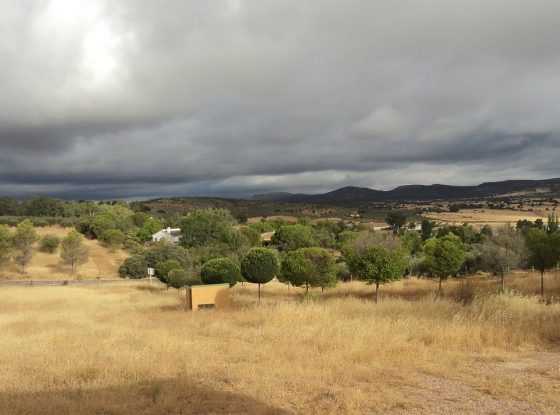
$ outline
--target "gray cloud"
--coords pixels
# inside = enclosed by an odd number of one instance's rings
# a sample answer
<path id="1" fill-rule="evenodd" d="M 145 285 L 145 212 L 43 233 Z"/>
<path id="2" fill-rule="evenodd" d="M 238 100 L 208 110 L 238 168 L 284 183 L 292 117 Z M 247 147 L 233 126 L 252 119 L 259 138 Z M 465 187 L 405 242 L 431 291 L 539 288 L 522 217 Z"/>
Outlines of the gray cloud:
<path id="1" fill-rule="evenodd" d="M 489 180 L 560 176 L 557 160 L 560 137 L 560 50 L 559 1 L 474 0 L 455 2 L 440 0 L 325 1 L 318 2 L 229 0 L 206 2 L 171 0 L 166 2 L 93 0 L 83 3 L 70 0 L 28 1 L 0 3 L 0 192 L 4 194 L 50 193 L 75 197 L 128 197 L 173 194 L 207 194 L 240 195 L 271 190 L 322 191 L 349 184 L 386 188 L 401 184 L 441 182 L 463 184 Z"/>

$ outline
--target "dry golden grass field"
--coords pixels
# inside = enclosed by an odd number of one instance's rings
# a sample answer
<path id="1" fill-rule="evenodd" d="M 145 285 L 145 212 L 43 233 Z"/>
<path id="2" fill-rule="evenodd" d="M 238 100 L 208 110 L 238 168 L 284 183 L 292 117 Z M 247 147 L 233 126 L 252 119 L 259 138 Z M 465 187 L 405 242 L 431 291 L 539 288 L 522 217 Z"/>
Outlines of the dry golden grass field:
<path id="1" fill-rule="evenodd" d="M 84 239 L 84 243 L 87 247 L 89 251 L 89 258 L 87 263 L 79 266 L 76 275 L 72 275 L 70 267 L 63 264 L 60 259 L 59 251 L 53 254 L 42 253 L 37 249 L 34 250 L 33 257 L 30 264 L 26 268 L 26 274 L 22 274 L 18 266 L 13 262 L 8 266 L 0 270 L 0 278 L 15 279 L 31 279 L 38 280 L 45 279 L 49 280 L 62 279 L 77 279 L 75 278 L 92 279 L 98 278 L 109 279 L 118 278 L 118 269 L 124 260 L 128 255 L 125 251 L 119 250 L 112 252 L 96 240 L 90 240 Z M 54 226 L 49 227 L 37 227 L 36 230 L 39 236 L 50 234 L 63 238 L 73 229 Z"/>
<path id="2" fill-rule="evenodd" d="M 546 212 L 537 211 L 533 212 L 512 210 L 510 209 L 499 209 L 494 210 L 488 209 L 467 209 L 457 212 L 428 213 L 423 215 L 427 218 L 446 223 L 459 225 L 466 223 L 482 226 L 486 224 L 493 226 L 498 226 L 508 224 L 515 226 L 517 221 L 526 219 L 532 221 L 539 219 L 539 218 L 546 222 L 547 218 Z"/>
<path id="3" fill-rule="evenodd" d="M 560 303 L 545 304 L 534 296 L 494 295 L 497 282 L 474 278 L 471 283 L 446 282 L 444 299 L 434 300 L 435 282 L 413 279 L 383 287 L 382 302 L 373 304 L 371 287 L 355 281 L 324 292 L 315 291 L 305 300 L 300 290 L 272 282 L 264 286 L 262 304 L 257 306 L 255 286 L 233 287 L 234 307 L 224 311 L 185 312 L 179 292 L 143 282 L 123 285 L 88 287 L 1 287 L 0 316 L 0 414 L 90 415 L 250 413 L 273 414 L 377 413 L 382 414 L 560 414 Z M 519 274 L 508 277 L 508 286 L 529 293 L 538 291 L 538 276 Z M 550 293 L 560 294 L 560 279 L 551 273 L 545 282 Z M 475 298 L 464 306 L 454 298 L 468 299 L 475 292 Z"/>

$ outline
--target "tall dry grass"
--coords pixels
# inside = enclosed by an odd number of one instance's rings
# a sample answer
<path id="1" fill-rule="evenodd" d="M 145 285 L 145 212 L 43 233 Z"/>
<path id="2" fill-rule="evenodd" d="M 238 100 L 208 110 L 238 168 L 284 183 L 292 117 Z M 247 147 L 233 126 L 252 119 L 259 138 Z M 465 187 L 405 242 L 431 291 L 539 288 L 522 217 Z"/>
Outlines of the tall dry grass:
<path id="1" fill-rule="evenodd" d="M 234 306 L 231 310 L 184 313 L 178 291 L 140 284 L 97 288 L 69 287 L 3 288 L 0 306 L 1 345 L 0 350 L 0 414 L 115 414 L 236 413 L 381 413 L 422 409 L 425 402 L 410 393 L 411 388 L 422 388 L 424 375 L 458 380 L 500 399 L 524 400 L 546 412 L 560 409 L 556 380 L 545 376 L 532 381 L 531 394 L 506 374 L 496 377 L 492 371 L 480 375 L 484 365 L 512 361 L 538 351 L 554 350 L 560 340 L 560 304 L 544 305 L 535 297 L 511 295 L 480 295 L 466 306 L 447 297 L 436 301 L 428 294 L 409 301 L 409 292 L 430 286 L 431 282 L 412 280 L 384 288 L 385 297 L 377 306 L 370 300 L 371 288 L 355 282 L 305 299 L 300 290 L 273 283 L 265 287 L 262 306 L 257 306 L 254 286 L 234 287 Z"/>

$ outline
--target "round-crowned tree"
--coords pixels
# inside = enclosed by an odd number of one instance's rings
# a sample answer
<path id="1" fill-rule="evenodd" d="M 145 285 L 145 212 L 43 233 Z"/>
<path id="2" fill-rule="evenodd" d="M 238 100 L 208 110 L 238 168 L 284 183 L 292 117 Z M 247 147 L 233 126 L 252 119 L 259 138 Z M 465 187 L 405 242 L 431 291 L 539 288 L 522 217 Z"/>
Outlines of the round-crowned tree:
<path id="1" fill-rule="evenodd" d="M 218 284 L 227 283 L 233 286 L 242 279 L 240 268 L 238 264 L 231 259 L 226 257 L 216 258 L 208 261 L 202 266 L 201 273 L 201 280 L 206 284 Z"/>
<path id="2" fill-rule="evenodd" d="M 279 273 L 280 266 L 279 265 L 278 255 L 275 250 L 267 248 L 251 248 L 241 262 L 241 272 L 243 277 L 249 282 L 258 284 L 258 297 L 260 303 L 261 291 L 261 285 L 270 281 Z"/>
<path id="3" fill-rule="evenodd" d="M 296 224 L 292 225 L 288 225 L 282 226 L 276 231 L 272 237 L 272 242 L 280 251 L 285 252 L 316 245 L 313 229 L 309 226 L 300 224 Z"/>

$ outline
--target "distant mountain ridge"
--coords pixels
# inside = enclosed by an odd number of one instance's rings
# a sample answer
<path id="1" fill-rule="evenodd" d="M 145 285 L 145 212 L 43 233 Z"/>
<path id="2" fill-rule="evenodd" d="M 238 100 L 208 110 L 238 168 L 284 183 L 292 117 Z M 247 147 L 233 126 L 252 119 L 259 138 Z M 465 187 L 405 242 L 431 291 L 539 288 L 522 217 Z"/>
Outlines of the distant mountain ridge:
<path id="1" fill-rule="evenodd" d="M 529 192 L 544 188 L 552 192 L 560 190 L 560 178 L 539 180 L 510 180 L 495 182 L 487 182 L 474 186 L 458 186 L 438 184 L 426 185 L 410 185 L 400 186 L 394 189 L 386 191 L 360 187 L 349 186 L 321 194 L 294 194 L 286 192 L 279 192 L 257 195 L 253 196 L 252 200 L 259 200 L 301 203 L 324 203 L 341 204 L 353 202 L 415 201 L 444 200 L 477 198 L 497 196 L 518 192 Z"/>

